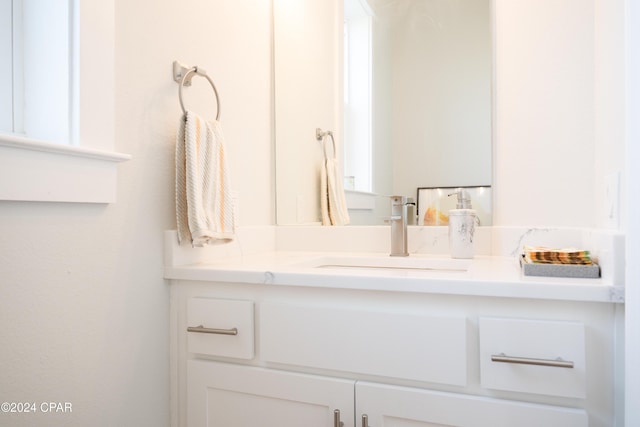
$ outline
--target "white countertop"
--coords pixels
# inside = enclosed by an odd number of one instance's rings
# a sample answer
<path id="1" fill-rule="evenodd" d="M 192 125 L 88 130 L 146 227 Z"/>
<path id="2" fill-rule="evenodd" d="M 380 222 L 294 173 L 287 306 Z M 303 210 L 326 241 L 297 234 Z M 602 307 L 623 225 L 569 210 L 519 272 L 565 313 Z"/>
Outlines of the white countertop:
<path id="1" fill-rule="evenodd" d="M 254 284 L 268 286 L 316 287 L 342 289 L 444 294 L 476 296 L 565 300 L 618 303 L 624 303 L 624 289 L 600 278 L 592 279 L 535 277 L 524 276 L 516 257 L 476 256 L 470 263 L 467 271 L 452 271 L 374 268 L 314 268 L 315 261 L 324 257 L 342 257 L 365 256 L 369 258 L 389 258 L 387 253 L 357 253 L 288 251 L 275 251 L 242 256 L 223 257 L 219 260 L 185 265 L 165 265 L 165 278 L 175 280 Z M 420 254 L 411 254 L 412 262 L 445 260 L 447 256 Z"/>

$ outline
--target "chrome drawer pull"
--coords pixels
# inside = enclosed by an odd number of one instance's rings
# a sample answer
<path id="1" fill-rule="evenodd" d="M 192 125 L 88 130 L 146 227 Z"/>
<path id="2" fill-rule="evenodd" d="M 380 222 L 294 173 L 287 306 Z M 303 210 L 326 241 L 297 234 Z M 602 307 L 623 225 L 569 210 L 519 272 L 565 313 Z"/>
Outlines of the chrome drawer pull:
<path id="1" fill-rule="evenodd" d="M 362 427 L 369 427 L 368 420 L 368 416 L 367 414 L 363 414 L 362 417 Z"/>
<path id="2" fill-rule="evenodd" d="M 207 328 L 202 325 L 193 327 L 187 327 L 187 331 L 190 332 L 226 335 L 238 335 L 238 328 L 224 329 Z"/>
<path id="3" fill-rule="evenodd" d="M 498 362 L 518 364 L 534 365 L 543 366 L 553 367 L 568 368 L 574 368 L 574 362 L 570 361 L 566 361 L 560 358 L 554 359 L 546 359 L 528 358 L 520 357 L 508 356 L 503 353 L 491 356 L 491 362 Z"/>
<path id="4" fill-rule="evenodd" d="M 344 423 L 340 421 L 340 411 L 341 410 L 337 409 L 335 410 L 334 411 L 334 427 L 343 427 L 344 425 Z"/>

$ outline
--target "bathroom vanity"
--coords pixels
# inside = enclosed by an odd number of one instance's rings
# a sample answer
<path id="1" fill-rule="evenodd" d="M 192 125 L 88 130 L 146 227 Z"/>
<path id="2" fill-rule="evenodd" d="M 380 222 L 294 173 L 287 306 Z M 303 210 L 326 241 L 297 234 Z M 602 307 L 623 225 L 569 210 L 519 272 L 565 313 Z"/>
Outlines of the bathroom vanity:
<path id="1" fill-rule="evenodd" d="M 309 426 L 338 427 L 514 426 L 605 427 L 621 422 L 618 352 L 623 305 L 621 290 L 604 279 L 558 279 L 522 277 L 516 258 L 480 256 L 462 265 L 440 256 L 413 254 L 409 264 L 386 264 L 386 254 L 320 253 L 274 251 L 188 263 L 185 249 L 177 249 L 169 232 L 165 277 L 169 279 L 171 296 L 171 340 L 172 422 L 173 427 Z"/>

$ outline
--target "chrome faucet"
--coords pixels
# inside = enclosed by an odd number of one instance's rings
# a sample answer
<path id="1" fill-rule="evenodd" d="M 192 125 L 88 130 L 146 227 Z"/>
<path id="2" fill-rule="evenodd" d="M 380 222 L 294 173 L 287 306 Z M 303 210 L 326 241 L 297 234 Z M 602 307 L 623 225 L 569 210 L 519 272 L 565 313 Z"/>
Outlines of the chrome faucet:
<path id="1" fill-rule="evenodd" d="M 407 205 L 410 203 L 406 196 L 391 196 L 391 215 L 390 219 L 391 229 L 391 233 L 390 256 L 408 256 L 407 221 Z"/>

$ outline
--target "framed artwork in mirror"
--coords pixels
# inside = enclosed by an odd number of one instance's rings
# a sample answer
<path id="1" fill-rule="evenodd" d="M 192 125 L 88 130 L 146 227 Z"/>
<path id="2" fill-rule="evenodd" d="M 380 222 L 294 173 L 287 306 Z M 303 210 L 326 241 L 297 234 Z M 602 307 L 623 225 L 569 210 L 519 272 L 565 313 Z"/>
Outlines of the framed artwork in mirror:
<path id="1" fill-rule="evenodd" d="M 472 207 L 476 212 L 480 226 L 485 226 L 492 225 L 492 214 L 491 209 L 492 203 L 491 186 L 466 186 L 462 187 L 417 187 L 417 225 L 432 226 L 447 226 L 449 218 L 448 211 L 456 208 L 457 199 L 456 195 L 456 191 L 460 189 L 464 189 L 469 193 Z"/>

